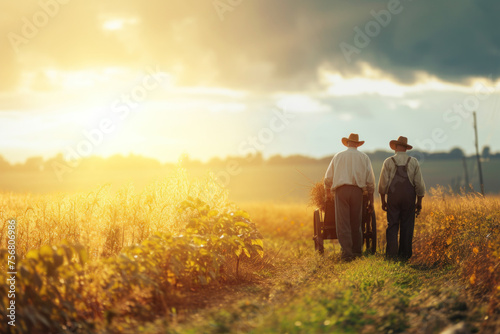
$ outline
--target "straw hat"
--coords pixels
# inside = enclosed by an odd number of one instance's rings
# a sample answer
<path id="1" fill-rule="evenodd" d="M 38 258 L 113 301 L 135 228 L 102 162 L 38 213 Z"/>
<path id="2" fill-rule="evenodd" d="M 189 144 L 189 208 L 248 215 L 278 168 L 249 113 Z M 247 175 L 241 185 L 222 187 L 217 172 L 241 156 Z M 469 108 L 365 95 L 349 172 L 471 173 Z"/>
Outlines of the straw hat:
<path id="1" fill-rule="evenodd" d="M 359 141 L 359 137 L 358 134 L 355 134 L 351 133 L 348 138 L 344 137 L 343 136 L 342 141 L 343 145 L 348 146 L 349 141 L 350 142 L 354 142 L 353 143 L 357 144 L 357 148 L 365 143 L 365 141 Z"/>
<path id="2" fill-rule="evenodd" d="M 406 150 L 411 150 L 413 148 L 412 146 L 408 144 L 408 140 L 407 137 L 400 136 L 397 140 L 393 140 L 389 143 L 392 150 L 394 150 L 396 149 L 396 145 L 401 145 L 406 147 L 408 149 Z"/>

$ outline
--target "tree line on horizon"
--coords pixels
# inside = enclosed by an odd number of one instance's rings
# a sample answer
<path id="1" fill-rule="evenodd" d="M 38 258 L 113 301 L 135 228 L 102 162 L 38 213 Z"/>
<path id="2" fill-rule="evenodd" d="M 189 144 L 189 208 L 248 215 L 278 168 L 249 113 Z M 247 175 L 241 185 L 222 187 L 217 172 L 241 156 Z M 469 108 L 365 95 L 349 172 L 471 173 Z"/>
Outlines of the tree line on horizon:
<path id="1" fill-rule="evenodd" d="M 334 154 L 321 158 L 316 158 L 299 154 L 285 156 L 277 154 L 265 159 L 260 151 L 255 154 L 250 154 L 244 157 L 240 156 L 228 156 L 224 158 L 214 157 L 205 162 L 195 159 L 191 159 L 188 155 L 184 155 L 180 158 L 178 163 L 162 163 L 156 159 L 133 154 L 126 156 L 118 154 L 106 158 L 95 156 L 83 158 L 77 162 L 79 170 L 123 170 L 154 169 L 173 168 L 179 163 L 186 168 L 197 168 L 202 167 L 223 168 L 229 163 L 238 163 L 239 166 L 279 165 L 328 164 L 331 160 Z M 28 158 L 24 163 L 20 163 L 12 164 L 0 155 L 0 172 L 14 171 L 21 172 L 35 172 L 52 171 L 54 165 L 69 164 L 64 158 L 63 154 L 60 153 L 55 156 L 48 159 L 38 156 Z M 408 151 L 409 155 L 416 157 L 417 159 L 434 160 L 461 160 L 464 158 L 476 158 L 476 154 L 467 156 L 461 148 L 454 148 L 447 152 L 438 152 L 432 153 L 416 150 Z M 366 153 L 372 161 L 382 161 L 391 156 L 393 152 L 381 150 Z M 482 151 L 481 158 L 485 160 L 494 159 L 500 159 L 500 152 L 492 153 L 489 146 L 485 146 Z"/>

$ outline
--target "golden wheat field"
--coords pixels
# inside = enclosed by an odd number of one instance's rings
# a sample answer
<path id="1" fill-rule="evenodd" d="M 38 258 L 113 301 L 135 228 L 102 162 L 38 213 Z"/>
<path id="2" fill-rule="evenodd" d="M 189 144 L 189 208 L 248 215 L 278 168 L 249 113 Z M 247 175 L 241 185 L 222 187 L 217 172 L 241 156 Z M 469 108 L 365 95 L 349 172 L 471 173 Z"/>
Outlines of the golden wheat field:
<path id="1" fill-rule="evenodd" d="M 140 191 L 135 191 L 133 184 L 111 192 L 108 185 L 87 193 L 59 193 L 44 195 L 27 193 L 23 194 L 6 193 L 1 195 L 2 216 L 4 225 L 10 217 L 17 220 L 17 253 L 22 258 L 29 250 L 39 248 L 44 245 L 52 245 L 66 240 L 71 243 L 79 243 L 85 247 L 91 259 L 118 253 L 123 247 L 140 242 L 156 232 L 178 233 L 185 225 L 178 213 L 178 205 L 189 196 L 203 199 L 216 208 L 227 203 L 227 193 L 216 184 L 209 176 L 196 182 L 190 181 L 182 168 L 176 171 L 176 176 L 151 184 Z M 6 247 L 6 240 L 3 234 L 1 247 Z"/>
<path id="2" fill-rule="evenodd" d="M 312 217 L 315 206 L 310 203 L 257 202 L 231 203 L 227 192 L 219 187 L 210 174 L 199 180 L 190 180 L 183 169 L 179 168 L 176 177 L 152 184 L 139 192 L 131 185 L 112 193 L 106 186 L 87 193 L 64 193 L 44 195 L 0 193 L 2 225 L 0 235 L 1 261 L 0 266 L 2 282 L 0 287 L 1 313 L 8 314 L 10 285 L 6 284 L 11 235 L 7 226 L 15 218 L 15 242 L 17 278 L 15 283 L 17 327 L 1 327 L 9 333 L 45 333 L 76 332 L 84 333 L 155 332 L 140 326 L 161 317 L 173 317 L 187 302 L 189 293 L 201 287 L 225 286 L 236 283 L 246 273 L 244 279 L 258 285 L 263 277 L 280 275 L 275 271 L 281 262 L 306 257 L 309 264 L 318 256 L 314 254 Z M 484 312 L 497 320 L 500 304 L 500 199 L 496 196 L 482 197 L 476 194 L 452 194 L 446 188 L 432 188 L 425 200 L 422 214 L 417 218 L 412 265 L 428 268 L 452 268 L 474 297 L 480 296 L 485 304 Z M 378 236 L 378 253 L 383 254 L 385 246 L 385 214 L 378 205 L 376 209 Z M 327 247 L 335 253 L 339 250 L 335 240 Z M 170 323 L 160 328 L 176 328 Z"/>

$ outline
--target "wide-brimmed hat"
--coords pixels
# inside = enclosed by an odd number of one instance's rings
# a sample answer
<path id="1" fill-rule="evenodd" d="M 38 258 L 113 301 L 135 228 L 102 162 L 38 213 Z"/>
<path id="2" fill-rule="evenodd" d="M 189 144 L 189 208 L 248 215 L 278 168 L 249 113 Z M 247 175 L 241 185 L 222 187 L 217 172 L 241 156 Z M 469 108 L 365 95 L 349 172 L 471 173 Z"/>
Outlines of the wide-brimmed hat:
<path id="1" fill-rule="evenodd" d="M 399 136 L 400 137 L 396 140 L 393 140 L 389 143 L 392 150 L 394 150 L 396 149 L 396 145 L 400 145 L 404 146 L 409 150 L 411 150 L 413 148 L 412 146 L 408 144 L 408 140 L 407 137 Z"/>
<path id="2" fill-rule="evenodd" d="M 348 138 L 344 137 L 343 136 L 342 141 L 343 145 L 348 146 L 349 141 L 354 143 L 358 145 L 356 146 L 360 146 L 364 144 L 366 142 L 364 141 L 359 141 L 359 137 L 358 134 L 355 134 L 351 133 Z"/>

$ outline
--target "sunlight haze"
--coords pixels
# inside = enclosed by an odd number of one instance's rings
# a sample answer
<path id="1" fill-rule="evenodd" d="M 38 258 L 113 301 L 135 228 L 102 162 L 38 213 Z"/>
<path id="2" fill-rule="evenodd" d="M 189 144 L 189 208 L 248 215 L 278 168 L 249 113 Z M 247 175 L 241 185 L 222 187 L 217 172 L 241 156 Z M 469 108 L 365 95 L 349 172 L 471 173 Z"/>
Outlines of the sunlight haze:
<path id="1" fill-rule="evenodd" d="M 475 152 L 471 112 L 478 111 L 479 146 L 491 146 L 493 151 L 499 151 L 498 114 L 499 64 L 490 60 L 490 54 L 499 52 L 500 46 L 493 30 L 482 28 L 481 42 L 463 30 L 467 23 L 494 21 L 488 3 L 453 3 L 452 18 L 442 23 L 437 4 L 432 9 L 427 2 L 401 2 L 387 22 L 367 34 L 366 29 L 389 4 L 385 1 L 320 2 L 276 1 L 271 4 L 261 1 L 244 1 L 223 11 L 210 1 L 192 3 L 188 1 L 43 1 L 2 2 L 0 20 L 1 38 L 0 85 L 0 154 L 12 162 L 21 162 L 31 156 L 49 157 L 74 150 L 106 119 L 111 129 L 88 151 L 88 155 L 139 154 L 167 162 L 176 161 L 183 154 L 205 161 L 214 156 L 240 155 L 242 143 L 268 129 L 277 109 L 294 115 L 284 129 L 265 139 L 257 148 L 266 156 L 300 154 L 316 157 L 328 156 L 343 149 L 340 138 L 354 131 L 366 141 L 364 151 L 389 150 L 388 141 L 403 134 L 419 149 L 432 152 L 459 147 L 469 154 Z M 429 26 L 417 18 L 423 14 L 428 21 L 442 26 L 439 34 L 425 34 Z M 463 32 L 462 38 L 446 37 L 446 28 Z M 473 54 L 461 54 L 460 47 L 475 49 Z M 458 104 L 465 106 L 461 111 L 453 108 Z"/>

